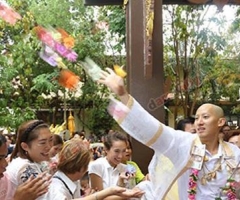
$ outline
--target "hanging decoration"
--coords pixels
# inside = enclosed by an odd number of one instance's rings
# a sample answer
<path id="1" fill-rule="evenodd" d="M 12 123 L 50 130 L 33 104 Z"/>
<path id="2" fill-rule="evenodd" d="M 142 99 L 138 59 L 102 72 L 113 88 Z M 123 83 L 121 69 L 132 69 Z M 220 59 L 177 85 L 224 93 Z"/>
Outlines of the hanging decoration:
<path id="1" fill-rule="evenodd" d="M 68 33 L 62 29 L 55 29 L 51 27 L 47 29 L 41 26 L 36 26 L 35 29 L 36 34 L 39 40 L 42 41 L 42 53 L 43 57 L 49 58 L 54 53 L 58 54 L 58 58 L 56 56 L 51 58 L 56 59 L 59 59 L 59 57 L 62 57 L 66 59 L 71 62 L 76 62 L 78 56 L 76 52 L 71 49 L 74 47 L 74 39 L 72 36 L 68 35 Z M 49 56 L 49 53 L 50 49 L 51 51 Z"/>
<path id="2" fill-rule="evenodd" d="M 67 69 L 62 69 L 60 72 L 59 76 L 58 81 L 60 85 L 71 90 L 72 90 L 76 89 L 78 84 L 80 80 L 80 77 L 75 74 L 71 71 Z"/>
<path id="3" fill-rule="evenodd" d="M 94 81 L 98 81 L 100 78 L 102 70 L 99 65 L 96 64 L 91 58 L 87 57 L 83 60 L 85 61 L 80 61 L 81 66 L 92 79 Z"/>
<path id="4" fill-rule="evenodd" d="M 155 0 L 148 0 L 144 1 L 144 21 L 143 19 L 144 27 L 144 74 L 145 78 L 151 78 L 152 76 L 152 41 L 153 37 L 154 21 L 154 8 Z"/>
<path id="5" fill-rule="evenodd" d="M 68 119 L 68 129 L 70 132 L 72 137 L 73 132 L 74 134 L 75 128 L 75 123 L 74 118 L 71 111 L 70 111 Z"/>
<path id="6" fill-rule="evenodd" d="M 22 18 L 21 15 L 14 11 L 8 4 L 4 2 L 0 2 L 0 18 L 1 18 L 8 23 L 12 25 L 15 25 L 16 22 Z"/>
<path id="7" fill-rule="evenodd" d="M 70 62 L 76 62 L 78 56 L 76 52 L 72 50 L 75 44 L 74 38 L 67 33 L 64 29 L 60 28 L 55 29 L 51 27 L 47 28 L 45 28 L 41 26 L 38 26 L 34 28 L 34 29 L 38 38 L 42 43 L 42 47 L 40 52 L 39 53 L 40 58 L 41 58 L 50 65 L 54 67 L 58 67 L 60 70 L 58 79 L 58 83 L 65 88 L 72 90 L 76 89 L 78 84 L 80 80 L 80 77 L 75 74 L 66 68 L 68 67 L 64 64 L 63 59 L 65 59 Z"/>
<path id="8" fill-rule="evenodd" d="M 123 8 L 126 9 L 126 7 L 129 2 L 129 0 L 124 0 L 123 3 Z"/>

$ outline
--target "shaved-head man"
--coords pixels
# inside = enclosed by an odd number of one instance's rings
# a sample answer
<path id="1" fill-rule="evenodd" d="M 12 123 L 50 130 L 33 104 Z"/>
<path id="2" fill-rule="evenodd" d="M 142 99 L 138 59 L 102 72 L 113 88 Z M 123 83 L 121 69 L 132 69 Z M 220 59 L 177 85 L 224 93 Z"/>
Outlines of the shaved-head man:
<path id="1" fill-rule="evenodd" d="M 197 134 L 192 134 L 179 130 L 175 130 L 167 126 L 160 122 L 152 116 L 126 91 L 123 79 L 115 74 L 112 69 L 106 69 L 102 74 L 99 83 L 105 84 L 111 91 L 117 95 L 121 102 L 116 101 L 112 101 L 109 111 L 113 117 L 125 131 L 137 140 L 146 145 L 154 150 L 154 155 L 149 166 L 149 171 L 150 181 L 143 181 L 137 186 L 144 190 L 145 194 L 144 198 L 148 200 L 152 199 L 160 200 L 164 199 L 185 200 L 212 200 L 221 199 L 223 200 L 238 199 L 236 192 L 239 189 L 235 187 L 240 184 L 233 184 L 238 181 L 235 177 L 239 170 L 236 170 L 240 160 L 240 149 L 234 145 L 223 141 L 218 137 L 220 129 L 226 122 L 223 111 L 220 107 L 209 103 L 204 104 L 197 109 L 194 123 Z"/>
<path id="2" fill-rule="evenodd" d="M 218 138 L 219 132 L 221 128 L 225 123 L 226 119 L 225 121 L 223 110 L 218 106 L 211 104 L 204 104 L 198 108 L 196 112 L 195 119 L 195 125 L 196 131 L 200 138 L 202 142 L 206 143 L 206 145 L 209 144 L 209 145 L 214 143 L 217 144 L 218 142 Z"/>

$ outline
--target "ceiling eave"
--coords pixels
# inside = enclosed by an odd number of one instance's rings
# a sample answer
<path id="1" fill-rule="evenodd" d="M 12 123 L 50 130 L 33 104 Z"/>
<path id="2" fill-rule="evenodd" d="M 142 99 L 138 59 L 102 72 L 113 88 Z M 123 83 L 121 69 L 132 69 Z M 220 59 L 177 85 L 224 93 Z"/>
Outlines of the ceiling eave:
<path id="1" fill-rule="evenodd" d="M 123 0 L 85 0 L 85 5 L 88 6 L 96 6 L 113 5 L 123 5 Z M 169 5 L 170 4 L 188 5 L 198 5 L 193 3 L 192 3 L 187 0 L 163 0 L 163 4 Z M 240 0 L 229 0 L 227 4 L 230 5 L 238 5 L 240 4 Z M 211 0 L 206 3 L 206 4 L 210 4 L 209 5 L 213 4 L 213 1 Z"/>

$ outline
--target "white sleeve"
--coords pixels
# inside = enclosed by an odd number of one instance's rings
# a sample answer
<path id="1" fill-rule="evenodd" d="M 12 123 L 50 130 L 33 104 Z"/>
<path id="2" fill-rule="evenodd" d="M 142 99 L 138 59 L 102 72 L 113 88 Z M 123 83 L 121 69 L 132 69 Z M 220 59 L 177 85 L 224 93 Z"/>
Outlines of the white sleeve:
<path id="1" fill-rule="evenodd" d="M 181 131 L 177 131 L 172 128 L 165 125 L 155 118 L 150 114 L 136 101 L 132 98 L 131 96 L 127 105 L 129 110 L 121 121 L 118 121 L 119 124 L 127 133 L 140 142 L 154 150 L 154 155 L 148 168 L 151 182 L 152 182 L 153 192 L 154 199 L 164 199 L 168 191 L 177 178 L 188 166 L 191 155 L 191 149 L 194 139 L 197 138 L 197 135 Z"/>
<path id="2" fill-rule="evenodd" d="M 31 176 L 36 177 L 38 176 L 40 172 L 38 168 L 37 167 L 37 166 L 29 164 L 26 163 L 26 164 L 22 166 L 17 175 L 17 177 L 18 185 L 19 185 L 27 181 L 30 177 Z"/>
<path id="3" fill-rule="evenodd" d="M 183 146 L 182 142 L 186 140 L 189 141 L 188 144 L 196 137 L 194 134 L 190 134 L 186 132 L 174 130 L 173 128 L 166 126 L 146 111 L 137 101 L 130 97 L 129 109 L 131 109 L 126 116 L 119 124 L 127 133 L 137 140 L 145 145 L 150 147 L 155 151 L 163 153 L 163 154 L 168 153 L 169 149 L 173 154 L 173 151 L 178 152 Z"/>
<path id="4" fill-rule="evenodd" d="M 68 200 L 68 199 L 65 195 L 60 192 L 58 188 L 55 188 L 55 190 L 51 189 L 51 188 L 50 186 L 48 193 L 44 195 L 43 195 L 36 200 L 47 200 L 45 199 L 54 200 Z"/>
<path id="5" fill-rule="evenodd" d="M 95 160 L 95 161 L 90 162 L 88 169 L 88 174 L 95 174 L 101 177 L 103 177 L 103 171 L 102 169 L 103 165 L 102 165 L 97 161 L 99 160 Z M 99 159 L 101 159 L 100 157 Z"/>

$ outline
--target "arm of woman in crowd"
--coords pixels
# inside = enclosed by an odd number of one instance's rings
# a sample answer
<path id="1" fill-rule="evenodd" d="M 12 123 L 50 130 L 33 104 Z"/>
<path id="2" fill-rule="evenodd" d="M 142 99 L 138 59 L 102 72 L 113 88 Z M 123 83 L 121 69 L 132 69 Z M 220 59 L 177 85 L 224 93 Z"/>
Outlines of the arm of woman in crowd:
<path id="1" fill-rule="evenodd" d="M 144 192 L 137 188 L 131 189 L 133 190 L 127 190 L 126 188 L 117 186 L 106 188 L 108 189 L 103 189 L 103 187 L 102 178 L 95 174 L 89 174 L 90 178 L 91 188 L 95 189 L 96 190 L 100 192 L 95 193 L 95 194 L 103 192 L 103 194 L 109 194 L 103 198 L 105 199 L 103 200 L 125 200 L 132 197 L 137 197 L 141 196 Z M 88 196 L 81 200 L 91 200 L 90 198 L 88 199 L 86 198 L 93 196 L 91 195 L 89 196 Z M 98 200 L 102 199 L 98 197 Z M 121 190 L 119 189 L 122 188 Z M 93 200 L 95 200 L 94 198 Z"/>
<path id="2" fill-rule="evenodd" d="M 96 174 L 92 173 L 93 174 L 89 174 L 91 188 L 95 190 L 99 191 L 103 190 L 103 181 L 101 177 Z"/>
<path id="3" fill-rule="evenodd" d="M 35 178 L 32 176 L 25 182 L 19 186 L 18 187 L 14 195 L 14 196 L 13 200 L 34 200 L 40 196 L 44 194 L 48 191 L 48 189 L 50 182 L 49 180 L 51 176 L 46 175 L 46 173 L 42 173 L 44 174 L 41 174 Z"/>
<path id="4" fill-rule="evenodd" d="M 127 199 L 132 197 L 136 197 L 138 198 L 142 196 L 143 194 L 143 192 L 137 188 L 136 188 L 132 190 L 128 190 L 125 188 L 120 187 L 116 186 L 112 187 L 110 187 L 101 191 L 95 193 L 91 195 L 84 197 L 85 198 L 75 199 L 76 200 L 105 200 L 109 199 L 113 200 L 118 199 Z"/>
<path id="5" fill-rule="evenodd" d="M 129 95 L 125 87 L 123 78 L 115 74 L 115 73 L 112 69 L 108 68 L 106 68 L 106 71 L 102 71 L 100 80 L 98 82 L 103 84 L 107 86 L 110 90 L 118 96 L 122 103 L 126 105 L 129 99 Z"/>

